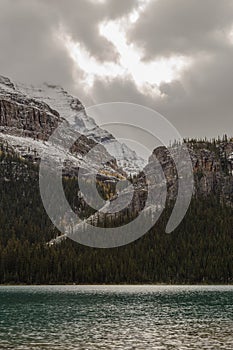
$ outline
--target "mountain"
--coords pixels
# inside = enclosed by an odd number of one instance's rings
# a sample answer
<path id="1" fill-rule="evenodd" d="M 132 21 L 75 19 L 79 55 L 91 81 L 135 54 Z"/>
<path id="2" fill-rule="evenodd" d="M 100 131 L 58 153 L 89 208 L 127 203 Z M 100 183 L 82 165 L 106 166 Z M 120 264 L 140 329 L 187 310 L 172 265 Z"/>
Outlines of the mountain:
<path id="1" fill-rule="evenodd" d="M 155 149 L 147 164 L 126 146 L 120 143 L 109 133 L 99 127 L 91 117 L 87 115 L 84 107 L 78 98 L 72 96 L 59 86 L 45 84 L 40 87 L 29 86 L 24 84 L 14 84 L 10 79 L 0 76 L 0 141 L 6 142 L 16 150 L 23 157 L 35 161 L 39 160 L 42 152 L 57 159 L 66 151 L 60 147 L 53 147 L 47 140 L 60 123 L 69 120 L 70 127 L 77 129 L 82 135 L 67 154 L 68 160 L 64 171 L 67 175 L 75 173 L 80 166 L 89 169 L 99 171 L 98 167 L 99 152 L 110 158 L 110 162 L 106 162 L 100 172 L 104 178 L 113 179 L 117 182 L 119 178 L 125 178 L 130 174 L 138 174 L 134 180 L 135 194 L 131 205 L 137 213 L 142 209 L 145 198 L 145 184 L 144 171 L 154 173 L 154 160 L 158 159 L 163 169 L 167 184 L 168 195 L 167 200 L 175 201 L 178 189 L 177 171 L 171 155 L 175 145 L 170 150 L 163 147 Z M 233 200 L 232 190 L 233 186 L 233 141 L 226 138 L 210 141 L 185 140 L 189 151 L 193 167 L 194 179 L 194 195 L 204 197 L 211 194 L 218 195 L 221 199 L 231 204 Z M 89 164 L 83 160 L 83 156 L 97 144 L 100 148 L 95 152 L 94 161 Z M 120 193 L 124 199 L 128 196 L 130 189 L 126 189 Z M 153 187 L 158 186 L 152 175 L 150 181 Z M 115 201 L 108 204 L 114 207 Z M 157 199 L 158 207 L 160 199 Z"/>
<path id="2" fill-rule="evenodd" d="M 211 141 L 203 140 L 186 140 L 186 146 L 189 152 L 190 158 L 192 163 L 194 179 L 194 196 L 201 198 L 211 195 L 219 196 L 222 202 L 226 202 L 230 205 L 233 205 L 233 139 L 229 139 L 225 136 L 224 138 Z M 149 164 L 154 162 L 154 159 L 158 159 L 163 169 L 166 178 L 168 191 L 168 196 L 170 200 L 175 200 L 178 188 L 178 184 L 177 173 L 175 165 L 171 155 L 176 146 L 174 146 L 170 151 L 164 147 L 160 147 L 154 150 L 153 153 L 149 159 Z"/>
<path id="3" fill-rule="evenodd" d="M 88 116 L 79 100 L 71 96 L 59 87 L 45 85 L 39 88 L 12 83 L 8 78 L 0 77 L 0 252 L 0 283 L 120 283 L 233 283 L 233 238 L 232 234 L 233 216 L 233 139 L 225 138 L 210 141 L 193 139 L 185 141 L 191 158 L 194 177 L 194 191 L 189 210 L 181 223 L 171 235 L 164 235 L 165 228 L 173 210 L 179 187 L 177 171 L 172 155 L 173 149 L 162 147 L 156 148 L 151 155 L 147 164 L 143 167 L 128 148 L 118 142 L 112 135 L 98 127 L 92 118 Z M 55 228 L 46 213 L 40 196 L 38 174 L 41 153 L 58 160 L 65 151 L 66 161 L 63 173 L 63 186 L 66 197 L 72 208 L 85 222 L 104 227 L 123 225 L 135 219 L 143 209 L 148 196 L 145 172 L 149 174 L 150 186 L 156 190 L 161 186 L 167 186 L 167 203 L 159 220 L 146 235 L 129 245 L 114 249 L 93 249 L 69 240 Z M 89 206 L 81 195 L 76 175 L 79 167 L 98 170 L 97 189 L 106 201 L 105 210 L 99 213 Z M 82 132 L 82 136 L 67 153 L 62 146 L 54 147 L 48 141 L 51 134 L 68 116 L 72 127 Z M 166 181 L 160 183 L 152 176 L 156 173 L 155 160 L 160 162 Z M 159 208 L 161 197 L 150 198 L 148 211 L 150 216 Z M 85 162 L 83 156 L 96 144 L 100 147 L 96 152 L 93 163 Z M 117 192 L 117 185 L 120 179 L 128 178 L 132 186 Z M 108 209 L 117 209 L 119 204 L 118 197 L 128 204 L 119 213 L 105 214 Z M 111 159 L 99 170 L 98 163 L 100 153 Z M 132 201 L 126 202 L 134 187 Z M 138 173 L 134 176 L 128 176 L 129 173 Z M 124 148 L 123 157 L 119 152 Z M 126 165 L 122 170 L 120 165 Z"/>
<path id="4" fill-rule="evenodd" d="M 133 191 L 132 196 L 132 187 L 128 186 L 116 195 L 114 199 L 107 202 L 100 212 L 95 212 L 85 221 L 77 225 L 75 232 L 86 231 L 86 223 L 98 226 L 102 223 L 106 228 L 110 224 L 116 228 L 119 222 L 127 222 L 133 220 L 144 211 L 146 221 L 149 222 L 153 217 L 162 207 L 164 210 L 164 194 L 166 191 L 166 206 L 173 209 L 176 199 L 178 202 L 178 190 L 180 184 L 176 167 L 172 155 L 179 147 L 178 143 L 169 148 L 159 147 L 155 149 L 149 159 L 148 163 L 142 172 L 132 179 Z M 209 200 L 213 198 L 221 205 L 226 205 L 230 208 L 233 208 L 233 139 L 229 139 L 225 138 L 211 141 L 186 140 L 186 146 L 189 152 L 193 170 L 193 176 L 194 182 L 192 198 L 197 201 Z M 185 205 L 182 200 L 189 191 L 189 183 L 187 183 L 185 188 L 183 184 L 180 200 L 180 205 Z M 162 168 L 165 179 L 161 179 L 159 175 L 157 160 Z M 118 207 L 123 203 L 127 203 L 122 210 Z M 148 185 L 149 184 L 152 195 L 148 196 Z M 139 224 L 143 224 L 142 216 Z M 52 240 L 53 245 L 58 241 Z M 132 197 L 131 201 L 127 200 Z"/>
<path id="5" fill-rule="evenodd" d="M 59 234 L 58 230 L 53 226 L 43 207 L 39 192 L 38 177 L 38 165 L 23 159 L 15 154 L 13 150 L 0 145 L 0 223 L 0 284 L 62 284 L 66 283 L 89 284 L 143 283 L 186 284 L 233 284 L 233 237 L 232 232 L 233 222 L 232 207 L 221 201 L 218 195 L 211 193 L 204 196 L 194 196 L 187 214 L 182 222 L 172 234 L 163 234 L 173 206 L 168 204 L 156 225 L 143 237 L 129 245 L 113 249 L 96 249 L 84 246 L 63 237 L 54 240 Z M 64 190 L 68 200 L 74 210 L 85 212 L 87 218 L 93 213 L 77 195 L 77 184 L 75 178 L 64 178 Z M 127 212 L 125 216 L 119 217 L 116 223 L 118 227 L 132 219 L 134 212 Z M 105 186 L 104 191 L 109 191 Z"/>
<path id="6" fill-rule="evenodd" d="M 109 159 L 100 170 L 112 177 L 118 177 L 126 176 L 125 172 L 119 167 L 115 158 L 109 154 L 105 147 L 88 134 L 85 125 L 92 130 L 95 125 L 93 120 L 87 116 L 83 107 L 77 99 L 73 99 L 61 89 L 47 87 L 47 91 L 43 92 L 44 98 L 40 97 L 36 98 L 36 91 L 41 91 L 34 88 L 28 89 L 24 86 L 24 90 L 23 88 L 13 83 L 7 78 L 0 76 L 0 141 L 6 142 L 16 150 L 22 157 L 37 161 L 39 160 L 42 153 L 57 160 L 65 155 L 68 161 L 66 163 L 73 169 L 81 167 L 89 169 L 99 171 L 99 167 L 100 151 L 103 158 Z M 69 132 L 72 132 L 73 125 L 66 121 L 66 117 L 70 116 L 71 112 L 75 119 L 75 127 L 83 134 L 74 144 L 67 153 L 62 144 L 59 148 L 54 146 L 47 141 L 55 129 L 64 121 L 69 127 Z M 82 158 L 90 149 L 99 144 L 98 148 L 94 148 L 94 160 L 89 164 Z M 47 97 L 51 91 L 55 91 L 56 99 Z M 118 144 L 116 140 L 111 137 L 113 142 Z M 100 133 L 105 131 L 97 128 Z M 59 91 L 62 97 L 58 97 Z"/>
<path id="7" fill-rule="evenodd" d="M 39 87 L 31 86 L 23 84 L 17 84 L 16 86 L 18 90 L 24 93 L 37 101 L 48 104 L 52 109 L 58 112 L 61 117 L 68 119 L 70 123 L 72 123 L 77 130 L 88 138 L 93 140 L 98 143 L 102 144 L 110 155 L 111 155 L 116 159 L 118 166 L 122 168 L 127 174 L 136 174 L 146 165 L 146 161 L 137 155 L 135 151 L 131 150 L 127 145 L 121 143 L 114 138 L 114 136 L 107 131 L 101 128 L 97 125 L 92 117 L 87 114 L 85 109 L 79 99 L 71 95 L 59 86 L 48 84 L 44 84 Z"/>

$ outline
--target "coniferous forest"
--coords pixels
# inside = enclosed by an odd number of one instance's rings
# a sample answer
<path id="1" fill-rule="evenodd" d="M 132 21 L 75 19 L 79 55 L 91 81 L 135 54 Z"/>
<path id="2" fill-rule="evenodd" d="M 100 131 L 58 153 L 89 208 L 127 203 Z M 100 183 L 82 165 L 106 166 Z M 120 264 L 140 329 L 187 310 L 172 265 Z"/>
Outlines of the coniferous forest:
<path id="1" fill-rule="evenodd" d="M 30 162 L 20 159 L 18 156 L 1 151 L 0 160 L 0 253 L 0 284 L 47 284 L 80 283 L 84 284 L 107 283 L 174 283 L 178 284 L 233 283 L 233 222 L 232 207 L 221 202 L 218 197 L 212 194 L 204 198 L 193 198 L 191 205 L 185 218 L 178 228 L 171 234 L 164 233 L 172 208 L 167 207 L 153 229 L 137 241 L 129 245 L 113 249 L 96 249 L 83 246 L 68 239 L 56 245 L 47 245 L 49 241 L 60 234 L 52 224 L 43 207 L 40 197 L 38 179 L 38 166 Z M 77 182 L 72 179 L 65 179 L 64 186 L 67 198 L 77 190 Z"/>

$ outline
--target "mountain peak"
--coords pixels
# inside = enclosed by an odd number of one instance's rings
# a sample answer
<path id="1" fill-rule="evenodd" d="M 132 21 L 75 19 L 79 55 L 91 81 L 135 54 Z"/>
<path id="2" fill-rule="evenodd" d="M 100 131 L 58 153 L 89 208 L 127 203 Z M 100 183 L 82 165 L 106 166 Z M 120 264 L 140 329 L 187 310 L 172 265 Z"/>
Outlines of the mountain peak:
<path id="1" fill-rule="evenodd" d="M 52 84 L 46 83 L 39 86 L 28 85 L 20 83 L 14 83 L 8 78 L 0 75 L 0 92 L 2 99 L 7 100 L 10 104 L 13 100 L 19 105 L 38 108 L 50 114 L 56 119 L 67 120 L 78 132 L 82 134 L 88 139 L 102 145 L 111 156 L 115 158 L 118 166 L 129 175 L 138 173 L 143 169 L 147 161 L 137 156 L 137 154 L 126 145 L 121 143 L 111 134 L 98 126 L 93 118 L 87 114 L 83 105 L 79 99 L 71 95 L 60 86 Z M 20 129 L 25 130 L 24 121 L 25 115 L 21 113 Z M 38 120 L 38 126 L 40 130 L 40 136 L 43 127 Z M 9 127 L 3 123 L 0 126 L 5 128 Z M 26 130 L 29 126 L 28 124 Z"/>
<path id="2" fill-rule="evenodd" d="M 93 118 L 87 114 L 84 106 L 78 98 L 71 95 L 60 86 L 46 83 L 38 87 L 25 85 L 26 84 L 17 84 L 17 87 L 26 94 L 40 101 L 47 103 L 50 107 L 58 112 L 60 116 L 67 120 L 82 134 L 98 143 L 102 144 L 105 147 L 109 154 L 116 158 L 117 163 L 127 174 L 135 174 L 142 170 L 146 164 L 147 161 L 137 156 L 136 152 L 132 150 L 126 145 L 121 143 L 111 134 L 98 126 Z"/>
<path id="3" fill-rule="evenodd" d="M 13 82 L 7 77 L 0 75 L 0 86 L 3 85 L 1 86 L 5 86 L 5 88 L 9 88 L 13 90 L 15 90 L 15 86 Z"/>

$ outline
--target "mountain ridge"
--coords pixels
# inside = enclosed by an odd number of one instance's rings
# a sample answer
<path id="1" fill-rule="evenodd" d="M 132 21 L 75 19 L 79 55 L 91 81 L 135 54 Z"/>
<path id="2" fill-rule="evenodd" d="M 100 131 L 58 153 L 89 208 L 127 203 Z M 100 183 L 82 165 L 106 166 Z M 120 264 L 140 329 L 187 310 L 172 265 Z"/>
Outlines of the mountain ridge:
<path id="1" fill-rule="evenodd" d="M 21 91 L 35 99 L 46 103 L 53 109 L 59 113 L 59 115 L 68 120 L 78 131 L 89 139 L 91 139 L 98 143 L 102 144 L 110 155 L 111 155 L 115 158 L 118 165 L 120 167 L 129 175 L 138 173 L 146 165 L 146 161 L 137 155 L 135 151 L 131 150 L 127 145 L 121 143 L 111 134 L 107 131 L 99 127 L 91 116 L 88 115 L 84 106 L 78 98 L 71 95 L 60 86 L 45 83 L 42 85 L 37 87 L 18 83 L 14 85 Z"/>

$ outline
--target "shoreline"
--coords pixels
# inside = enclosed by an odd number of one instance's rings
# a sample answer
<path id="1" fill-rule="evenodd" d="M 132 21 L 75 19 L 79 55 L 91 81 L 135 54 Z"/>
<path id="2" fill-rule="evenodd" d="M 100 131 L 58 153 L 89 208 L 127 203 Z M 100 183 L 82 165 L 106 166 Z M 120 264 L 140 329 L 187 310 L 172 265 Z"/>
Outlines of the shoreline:
<path id="1" fill-rule="evenodd" d="M 201 286 L 205 287 L 212 286 L 232 286 L 233 288 L 233 283 L 226 284 L 222 283 L 205 283 L 207 284 L 202 283 L 198 284 L 199 283 L 183 283 L 185 284 L 178 283 L 174 283 L 170 284 L 166 283 L 117 283 L 119 284 L 114 283 L 110 283 L 106 284 L 98 283 L 68 283 L 62 284 L 64 283 L 43 284 L 24 284 L 20 283 L 18 284 L 0 284 L 0 287 L 8 287 L 6 286 L 13 287 L 20 287 L 20 286 L 24 287 L 29 286 L 27 287 L 38 286 L 38 287 L 45 286 L 75 286 L 104 286 L 102 287 L 109 286 L 159 286 L 180 287 L 188 287 L 197 286 L 201 287 Z"/>

